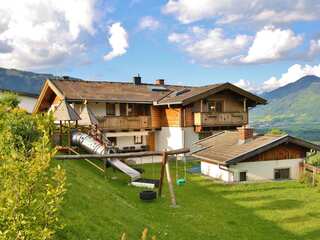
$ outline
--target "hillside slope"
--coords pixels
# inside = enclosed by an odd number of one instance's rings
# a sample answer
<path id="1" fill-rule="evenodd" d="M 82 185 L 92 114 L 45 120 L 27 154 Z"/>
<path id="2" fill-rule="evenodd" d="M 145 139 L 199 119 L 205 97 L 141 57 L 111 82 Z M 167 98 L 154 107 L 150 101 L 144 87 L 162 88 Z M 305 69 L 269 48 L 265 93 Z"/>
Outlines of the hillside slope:
<path id="1" fill-rule="evenodd" d="M 20 92 L 24 92 L 32 94 L 39 94 L 41 88 L 44 82 L 47 78 L 50 78 L 54 76 L 50 74 L 42 74 L 25 71 L 24 71 L 13 69 L 0 68 L 0 89 L 2 89 Z"/>
<path id="2" fill-rule="evenodd" d="M 305 76 L 297 81 L 263 95 L 263 97 L 267 99 L 269 103 L 267 105 L 258 107 L 252 111 L 251 119 L 254 125 L 273 126 L 285 126 L 299 124 L 311 125 L 320 123 L 320 78 L 315 76 Z"/>
<path id="3" fill-rule="evenodd" d="M 320 192 L 296 182 L 283 182 L 230 185 L 218 184 L 199 175 L 187 175 L 187 185 L 174 187 L 179 207 L 175 208 L 170 207 L 167 182 L 164 186 L 164 197 L 153 202 L 143 202 L 139 200 L 139 193 L 142 189 L 132 187 L 127 184 L 128 179 L 122 174 L 108 169 L 107 179 L 93 167 L 86 162 L 80 161 L 63 161 L 62 166 L 67 172 L 68 188 L 62 210 L 62 222 L 67 226 L 57 233 L 56 239 L 81 240 L 120 239 L 121 232 L 127 232 L 129 240 L 139 239 L 142 230 L 146 227 L 161 240 L 190 240 L 194 239 L 203 240 L 212 239 L 227 240 L 232 239 L 247 240 L 249 235 L 256 239 L 267 240 L 271 239 L 288 240 L 306 239 L 315 240 L 319 238 L 320 217 L 317 210 L 320 203 Z M 144 166 L 148 178 L 155 177 L 160 172 L 159 165 L 151 166 Z M 170 166 L 173 179 L 175 183 L 175 165 L 173 161 Z"/>

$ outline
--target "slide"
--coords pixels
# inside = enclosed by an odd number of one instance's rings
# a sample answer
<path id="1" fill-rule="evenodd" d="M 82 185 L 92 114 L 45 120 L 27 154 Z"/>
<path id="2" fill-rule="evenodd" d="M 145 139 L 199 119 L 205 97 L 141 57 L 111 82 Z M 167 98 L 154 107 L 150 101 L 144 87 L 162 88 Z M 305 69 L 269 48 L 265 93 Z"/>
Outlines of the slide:
<path id="1" fill-rule="evenodd" d="M 108 153 L 108 149 L 105 148 L 105 146 L 96 140 L 92 137 L 85 133 L 77 132 L 76 132 L 72 134 L 72 143 L 81 147 L 86 151 L 93 154 L 99 154 L 103 155 Z M 141 178 L 141 174 L 136 170 L 130 167 L 120 160 L 118 159 L 111 159 L 107 161 L 111 164 L 111 165 L 127 175 L 130 176 L 132 181 L 136 180 Z"/>

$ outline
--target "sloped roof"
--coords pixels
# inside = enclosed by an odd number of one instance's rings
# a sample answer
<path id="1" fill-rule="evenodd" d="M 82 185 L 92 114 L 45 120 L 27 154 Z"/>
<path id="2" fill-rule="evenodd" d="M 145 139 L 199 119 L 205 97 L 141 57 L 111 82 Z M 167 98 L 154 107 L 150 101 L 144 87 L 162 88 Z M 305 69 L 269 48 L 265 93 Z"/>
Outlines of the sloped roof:
<path id="1" fill-rule="evenodd" d="M 134 102 L 149 103 L 151 104 L 155 101 L 164 97 L 179 87 L 171 85 L 166 85 L 162 86 L 149 84 L 141 84 L 137 85 L 132 83 L 110 82 L 102 81 L 88 81 L 66 80 L 50 80 L 68 100 L 86 100 L 90 101 L 129 102 Z"/>
<path id="2" fill-rule="evenodd" d="M 239 144 L 239 133 L 236 131 L 223 131 L 212 136 L 195 143 L 203 148 L 193 153 L 193 156 L 206 160 L 226 165 L 235 164 L 241 161 L 248 159 L 277 146 L 284 143 L 292 143 L 303 147 L 309 149 L 320 150 L 320 146 L 288 135 L 258 135 L 254 136 L 252 140 L 242 144 Z"/>
<path id="3" fill-rule="evenodd" d="M 218 92 L 226 90 L 230 90 L 246 97 L 250 100 L 257 103 L 258 104 L 266 104 L 267 102 L 266 100 L 245 90 L 238 87 L 232 84 L 228 83 L 223 83 L 221 84 L 214 84 L 200 87 L 192 88 L 184 88 L 189 90 L 182 94 L 178 93 L 182 90 L 175 91 L 168 95 L 164 98 L 159 101 L 158 101 L 157 105 L 174 104 L 172 103 L 186 105 L 198 100 L 206 97 Z M 184 92 L 183 89 L 182 92 Z"/>
<path id="4" fill-rule="evenodd" d="M 139 84 L 116 82 L 97 81 L 61 80 L 53 79 L 49 81 L 63 94 L 64 98 L 68 100 L 78 101 L 89 100 L 87 101 L 116 102 L 126 102 L 145 103 L 158 105 L 179 104 L 186 105 L 220 91 L 226 90 L 230 90 L 246 97 L 254 103 L 253 105 L 258 104 L 266 104 L 266 100 L 260 97 L 235 86 L 235 85 L 229 83 L 219 84 L 215 84 L 199 87 L 168 85 L 144 84 L 145 83 Z"/>
<path id="5" fill-rule="evenodd" d="M 84 104 L 84 106 L 80 114 L 80 118 L 81 118 L 78 122 L 79 125 L 86 125 L 84 126 L 92 125 L 96 125 L 98 124 L 98 120 L 96 118 L 94 114 L 88 106 L 87 104 Z"/>
<path id="6" fill-rule="evenodd" d="M 54 119 L 57 121 L 76 121 L 80 120 L 80 118 L 76 111 L 64 100 L 61 102 L 53 113 Z"/>

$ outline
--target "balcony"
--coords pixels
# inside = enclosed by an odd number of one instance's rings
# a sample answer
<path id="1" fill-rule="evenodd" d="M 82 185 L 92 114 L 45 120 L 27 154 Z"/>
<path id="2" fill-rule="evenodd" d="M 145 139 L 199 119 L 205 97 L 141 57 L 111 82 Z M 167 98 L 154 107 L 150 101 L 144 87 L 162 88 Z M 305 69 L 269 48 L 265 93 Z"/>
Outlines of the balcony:
<path id="1" fill-rule="evenodd" d="M 248 116 L 246 112 L 219 113 L 197 112 L 198 113 L 194 113 L 194 125 L 197 126 L 205 127 L 234 126 L 241 126 L 248 123 Z"/>
<path id="2" fill-rule="evenodd" d="M 99 120 L 99 124 L 98 127 L 105 130 L 110 131 L 123 131 L 134 130 L 147 129 L 151 128 L 151 117 L 149 116 L 107 116 Z"/>

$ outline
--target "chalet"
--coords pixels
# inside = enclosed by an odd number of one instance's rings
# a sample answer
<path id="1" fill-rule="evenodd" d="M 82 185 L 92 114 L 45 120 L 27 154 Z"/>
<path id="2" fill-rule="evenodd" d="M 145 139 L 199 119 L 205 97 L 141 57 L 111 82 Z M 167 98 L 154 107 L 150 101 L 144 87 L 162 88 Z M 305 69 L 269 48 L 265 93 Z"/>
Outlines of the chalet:
<path id="1" fill-rule="evenodd" d="M 63 101 L 67 102 L 84 121 L 79 121 L 79 125 L 89 125 L 92 121 L 119 150 L 124 151 L 176 149 L 186 147 L 191 147 L 193 143 L 206 136 L 215 130 L 235 129 L 248 123 L 248 110 L 260 104 L 266 104 L 266 100 L 229 83 L 216 84 L 197 87 L 169 85 L 162 79 L 156 80 L 154 84 L 142 83 L 140 76 L 133 77 L 133 82 L 117 82 L 70 80 L 66 78 L 58 79 L 48 79 L 44 85 L 34 109 L 34 113 L 52 111 Z"/>
<path id="2" fill-rule="evenodd" d="M 254 181 L 265 180 L 298 179 L 300 168 L 310 150 L 320 151 L 320 146 L 288 135 L 268 135 L 270 134 L 260 135 L 254 134 L 253 128 L 241 127 L 236 131 L 223 131 L 201 140 L 195 143 L 199 149 L 193 153 L 193 156 L 201 159 L 201 172 L 205 175 L 228 182 Z"/>

